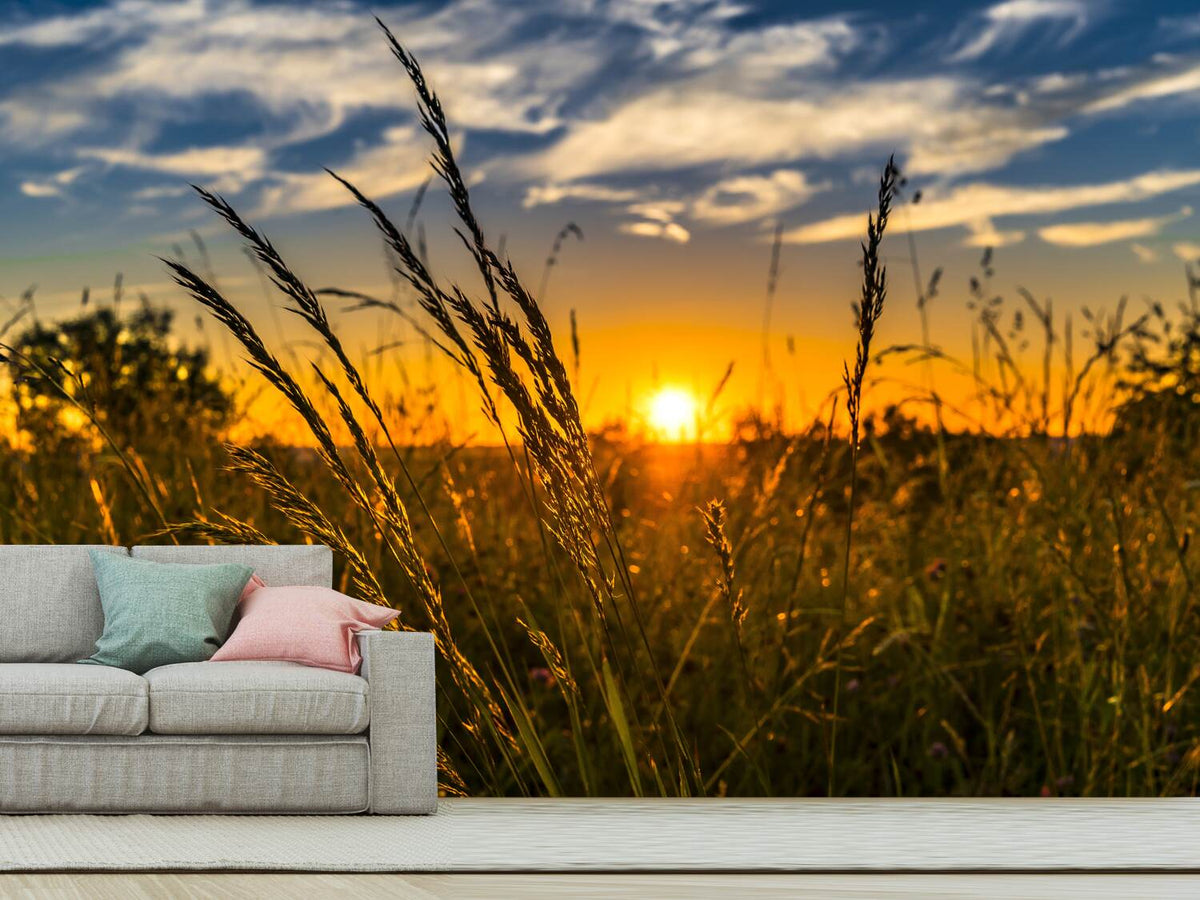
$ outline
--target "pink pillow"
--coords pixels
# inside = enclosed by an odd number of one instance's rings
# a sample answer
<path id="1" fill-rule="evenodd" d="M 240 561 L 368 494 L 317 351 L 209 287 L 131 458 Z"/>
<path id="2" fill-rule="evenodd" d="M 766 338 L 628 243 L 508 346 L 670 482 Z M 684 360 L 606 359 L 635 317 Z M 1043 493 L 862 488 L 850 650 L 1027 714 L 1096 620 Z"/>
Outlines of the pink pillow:
<path id="1" fill-rule="evenodd" d="M 253 573 L 243 590 L 239 600 L 239 605 L 245 602 L 249 595 L 258 589 L 266 586 L 265 582 L 255 573 Z"/>
<path id="2" fill-rule="evenodd" d="M 380 628 L 398 618 L 398 611 L 354 599 L 331 589 L 311 586 L 263 586 L 244 596 L 239 604 L 240 618 L 233 633 L 210 661 L 251 660 L 286 661 L 344 672 L 356 673 L 362 660 L 354 635 L 361 630 Z"/>

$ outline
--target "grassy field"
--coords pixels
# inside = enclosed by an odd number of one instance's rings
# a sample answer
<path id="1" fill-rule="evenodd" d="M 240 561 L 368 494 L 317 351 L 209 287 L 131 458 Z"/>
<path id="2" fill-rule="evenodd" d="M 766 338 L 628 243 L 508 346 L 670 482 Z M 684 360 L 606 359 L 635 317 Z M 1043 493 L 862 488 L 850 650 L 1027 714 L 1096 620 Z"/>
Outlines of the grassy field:
<path id="1" fill-rule="evenodd" d="M 324 350 L 311 371 L 270 346 L 206 276 L 169 261 L 179 285 L 226 330 L 256 371 L 242 388 L 215 373 L 203 351 L 177 350 L 170 319 L 151 309 L 96 302 L 72 325 L 34 323 L 28 314 L 7 326 L 9 446 L 0 457 L 0 542 L 321 541 L 337 549 L 340 589 L 402 610 L 402 627 L 433 630 L 441 653 L 442 784 L 448 793 L 558 795 L 1153 795 L 1194 793 L 1200 768 L 1200 647 L 1191 538 L 1199 520 L 1200 318 L 1195 303 L 1090 317 L 1081 332 L 1032 297 L 991 297 L 987 256 L 966 297 L 978 316 L 975 358 L 958 363 L 931 346 L 875 347 L 873 324 L 887 314 L 885 255 L 889 207 L 903 199 L 900 174 L 888 165 L 865 237 L 857 332 L 848 332 L 845 387 L 806 431 L 785 434 L 750 410 L 728 444 L 657 445 L 582 427 L 573 382 L 533 296 L 475 219 L 439 103 L 404 49 L 391 45 L 416 85 L 421 114 L 483 288 L 476 295 L 439 280 L 388 217 L 353 185 L 345 185 L 376 223 L 406 282 L 406 295 L 431 343 L 460 365 L 494 427 L 494 446 L 408 445 L 417 400 L 374 383 L 341 344 L 326 301 L 295 275 L 271 244 L 218 197 L 202 195 L 242 238 Z M 303 448 L 262 440 L 225 446 L 245 410 L 240 398 L 266 385 L 309 431 Z M 873 370 L 882 357 L 905 357 L 927 386 L 902 407 L 878 411 L 870 402 Z M 967 373 L 974 397 L 956 408 L 930 388 L 942 367 Z M 1036 365 L 1020 364 L 1023 343 L 1033 345 Z"/>

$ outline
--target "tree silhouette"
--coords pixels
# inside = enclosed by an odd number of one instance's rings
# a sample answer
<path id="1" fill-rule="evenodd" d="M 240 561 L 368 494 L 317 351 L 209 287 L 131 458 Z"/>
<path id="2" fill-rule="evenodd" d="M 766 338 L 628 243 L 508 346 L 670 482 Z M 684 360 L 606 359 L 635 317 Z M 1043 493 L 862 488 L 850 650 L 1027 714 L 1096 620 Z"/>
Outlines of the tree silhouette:
<path id="1" fill-rule="evenodd" d="M 158 447 L 179 446 L 179 439 L 195 441 L 213 437 L 228 423 L 233 412 L 233 400 L 210 370 L 208 350 L 178 346 L 172 338 L 173 312 L 145 306 L 123 317 L 114 307 L 97 308 L 71 320 L 51 323 L 36 322 L 11 343 L 8 358 L 13 377 L 11 391 L 15 403 L 17 427 L 28 433 L 34 446 L 45 451 L 78 440 L 88 417 L 79 410 L 84 408 L 118 444 L 153 454 Z"/>

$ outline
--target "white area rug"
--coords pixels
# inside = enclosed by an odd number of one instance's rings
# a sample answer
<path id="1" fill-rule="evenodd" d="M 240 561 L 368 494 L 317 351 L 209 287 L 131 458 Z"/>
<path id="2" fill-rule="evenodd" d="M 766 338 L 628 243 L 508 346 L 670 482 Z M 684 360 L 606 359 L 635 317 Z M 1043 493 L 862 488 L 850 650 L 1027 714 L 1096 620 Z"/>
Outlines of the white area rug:
<path id="1" fill-rule="evenodd" d="M 833 871 L 927 871 L 1200 870 L 1200 800 L 1181 798 L 1136 800 L 616 800 L 449 800 L 431 817 L 318 816 L 0 816 L 0 871 L 191 870 L 402 872 Z"/>

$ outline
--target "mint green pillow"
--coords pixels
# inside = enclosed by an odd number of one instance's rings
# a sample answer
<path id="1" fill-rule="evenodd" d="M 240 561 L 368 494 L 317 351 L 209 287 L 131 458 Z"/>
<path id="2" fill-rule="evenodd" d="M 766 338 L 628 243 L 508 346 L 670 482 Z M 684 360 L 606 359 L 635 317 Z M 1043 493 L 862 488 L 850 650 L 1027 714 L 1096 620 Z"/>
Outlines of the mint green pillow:
<path id="1" fill-rule="evenodd" d="M 253 573 L 252 567 L 236 564 L 201 565 L 154 562 L 91 550 L 90 554 L 99 590 L 105 626 L 91 657 L 78 662 L 117 667 L 140 674 L 162 665 L 209 660 L 229 635 L 234 612 L 242 591 Z"/>

